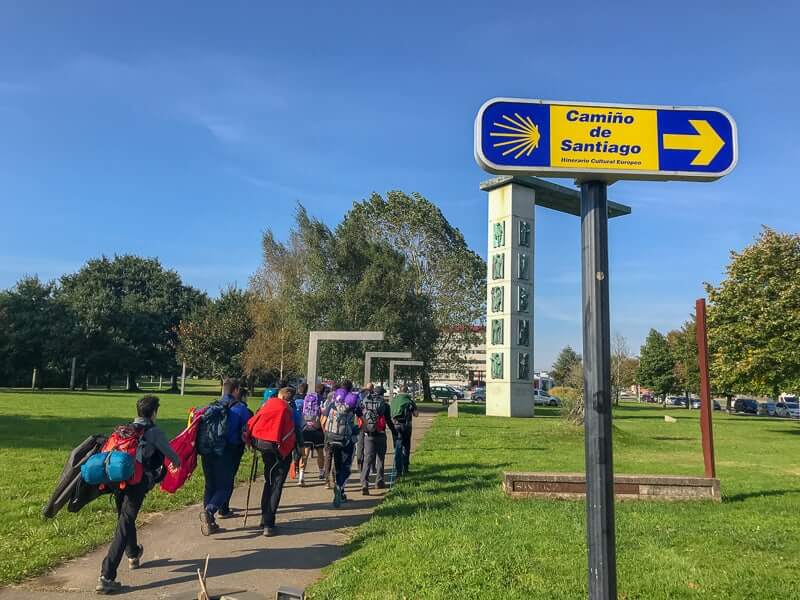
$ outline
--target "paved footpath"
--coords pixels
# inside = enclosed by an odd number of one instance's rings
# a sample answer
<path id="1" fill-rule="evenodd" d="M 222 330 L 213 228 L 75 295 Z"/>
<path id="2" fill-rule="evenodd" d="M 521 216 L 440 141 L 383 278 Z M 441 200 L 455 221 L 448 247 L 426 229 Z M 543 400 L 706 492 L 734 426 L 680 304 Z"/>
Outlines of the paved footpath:
<path id="1" fill-rule="evenodd" d="M 254 483 L 247 529 L 242 529 L 242 518 L 217 520 L 225 531 L 210 537 L 202 537 L 199 528 L 200 505 L 156 516 L 139 531 L 139 542 L 144 545 L 145 553 L 141 568 L 135 571 L 128 570 L 125 558 L 120 566 L 118 579 L 124 586 L 122 596 L 132 599 L 194 599 L 199 588 L 196 570 L 202 566 L 207 554 L 211 555 L 208 577 L 209 592 L 213 598 L 236 592 L 256 592 L 272 599 L 280 586 L 303 589 L 321 578 L 321 569 L 343 556 L 343 545 L 356 527 L 367 520 L 383 497 L 384 491 L 371 489 L 372 496 L 362 496 L 355 472 L 346 487 L 349 499 L 339 510 L 332 507 L 332 494 L 317 477 L 315 458 L 310 460 L 313 470 L 305 488 L 300 488 L 294 480 L 287 480 L 278 515 L 279 536 L 268 538 L 261 536 L 259 503 L 262 480 Z M 94 592 L 102 560 L 107 550 L 107 545 L 57 567 L 49 573 L 12 588 L 0 588 L 0 600 L 80 600 L 97 597 Z M 414 423 L 412 451 L 429 427 L 436 412 L 424 409 Z M 235 489 L 231 505 L 238 512 L 243 511 L 246 495 L 246 484 Z M 394 464 L 390 448 L 386 465 Z"/>

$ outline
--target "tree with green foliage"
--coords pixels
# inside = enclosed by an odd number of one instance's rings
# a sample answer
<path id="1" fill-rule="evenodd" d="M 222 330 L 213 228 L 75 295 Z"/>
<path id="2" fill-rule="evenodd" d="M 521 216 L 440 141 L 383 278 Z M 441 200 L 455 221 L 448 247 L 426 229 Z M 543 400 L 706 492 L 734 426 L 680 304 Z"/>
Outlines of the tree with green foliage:
<path id="1" fill-rule="evenodd" d="M 683 391 L 687 398 L 692 394 L 700 394 L 700 375 L 698 357 L 698 351 L 696 339 L 696 323 L 693 315 L 690 320 L 686 321 L 680 330 L 674 330 L 669 332 L 666 337 L 674 362 L 673 371 L 676 389 Z M 686 403 L 688 409 L 691 403 Z"/>
<path id="2" fill-rule="evenodd" d="M 79 335 L 73 354 L 81 357 L 87 371 L 105 375 L 108 385 L 112 374 L 127 374 L 129 391 L 136 391 L 136 376 L 145 373 L 174 373 L 178 323 L 193 306 L 204 301 L 205 295 L 183 284 L 175 271 L 164 269 L 158 260 L 123 254 L 110 259 L 104 256 L 87 262 L 76 274 L 62 276 L 58 297 L 75 318 Z"/>
<path id="3" fill-rule="evenodd" d="M 567 345 L 560 352 L 552 366 L 550 374 L 554 381 L 556 386 L 571 386 L 568 381 L 575 371 L 576 366 L 582 368 L 582 360 L 581 355 L 576 352 L 571 346 Z"/>
<path id="4" fill-rule="evenodd" d="M 418 193 L 409 195 L 399 191 L 390 191 L 384 196 L 375 193 L 367 200 L 354 204 L 337 231 L 339 236 L 380 240 L 404 258 L 407 268 L 406 281 L 416 297 L 425 298 L 430 307 L 436 336 L 427 335 L 424 343 L 415 344 L 415 357 L 425 363 L 422 374 L 425 397 L 430 398 L 429 382 L 431 372 L 460 372 L 466 377 L 468 368 L 464 352 L 481 343 L 481 336 L 474 325 L 484 324 L 486 295 L 486 263 L 480 256 L 469 248 L 461 232 L 449 222 L 437 206 Z"/>
<path id="5" fill-rule="evenodd" d="M 308 331 L 298 316 L 297 304 L 302 297 L 306 280 L 308 254 L 303 243 L 302 235 L 296 229 L 291 231 L 286 243 L 279 242 L 270 230 L 265 233 L 262 240 L 262 264 L 250 280 L 250 312 L 254 327 L 254 334 L 246 345 L 244 363 L 247 374 L 265 380 L 274 380 L 298 376 L 305 372 L 308 340 Z"/>
<path id="6" fill-rule="evenodd" d="M 35 276 L 21 278 L 12 289 L 0 292 L 0 365 L 0 379 L 10 386 L 31 381 L 33 369 L 37 370 L 37 387 L 44 387 L 47 370 L 54 374 L 63 374 L 70 360 L 69 353 L 73 332 L 73 324 L 65 306 L 56 299 L 56 284 L 52 282 L 42 282 Z"/>
<path id="7" fill-rule="evenodd" d="M 302 237 L 305 250 L 306 267 L 302 289 L 291 304 L 306 332 L 313 329 L 366 330 L 380 330 L 385 332 L 385 341 L 377 346 L 388 349 L 404 347 L 420 357 L 430 355 L 437 334 L 429 299 L 415 291 L 413 273 L 403 256 L 369 230 L 353 230 L 342 224 L 334 230 L 308 215 L 302 207 L 298 210 L 297 230 Z M 320 348 L 319 373 L 335 379 L 346 376 L 360 382 L 363 371 L 363 355 L 369 347 L 361 342 L 327 343 Z"/>
<path id="8" fill-rule="evenodd" d="M 222 381 L 227 377 L 241 377 L 245 375 L 244 356 L 247 341 L 253 336 L 254 327 L 250 312 L 250 293 L 230 286 L 218 298 L 200 306 L 186 319 L 180 322 L 179 331 L 178 358 L 186 363 L 191 372 L 204 377 L 212 377 Z"/>
<path id="9" fill-rule="evenodd" d="M 663 398 L 675 389 L 676 382 L 674 371 L 675 362 L 668 343 L 666 337 L 656 330 L 651 329 L 646 339 L 645 344 L 641 347 L 637 377 L 640 384 L 650 389 Z"/>
<path id="10" fill-rule="evenodd" d="M 794 391 L 800 388 L 800 258 L 800 235 L 779 233 L 765 226 L 755 242 L 740 252 L 731 251 L 731 261 L 726 269 L 726 278 L 717 286 L 706 284 L 709 301 L 708 315 L 711 379 L 713 388 L 729 395 L 735 393 L 748 393 L 777 396 L 783 391 Z"/>

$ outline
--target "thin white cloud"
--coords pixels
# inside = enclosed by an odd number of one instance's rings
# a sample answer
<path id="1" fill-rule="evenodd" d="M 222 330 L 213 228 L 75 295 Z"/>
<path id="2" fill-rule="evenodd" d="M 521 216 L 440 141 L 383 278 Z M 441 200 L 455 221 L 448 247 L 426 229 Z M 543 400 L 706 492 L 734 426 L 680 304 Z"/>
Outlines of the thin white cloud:
<path id="1" fill-rule="evenodd" d="M 43 93 L 107 96 L 115 102 L 128 102 L 137 110 L 143 110 L 201 127 L 222 144 L 239 144 L 260 141 L 267 138 L 259 130 L 259 126 L 290 106 L 287 91 L 271 73 L 264 73 L 264 68 L 244 58 L 228 55 L 198 53 L 169 59 L 149 57 L 131 63 L 95 54 L 84 54 L 70 58 L 56 70 L 32 75 L 28 82 L 0 82 L 0 90 L 38 90 Z"/>

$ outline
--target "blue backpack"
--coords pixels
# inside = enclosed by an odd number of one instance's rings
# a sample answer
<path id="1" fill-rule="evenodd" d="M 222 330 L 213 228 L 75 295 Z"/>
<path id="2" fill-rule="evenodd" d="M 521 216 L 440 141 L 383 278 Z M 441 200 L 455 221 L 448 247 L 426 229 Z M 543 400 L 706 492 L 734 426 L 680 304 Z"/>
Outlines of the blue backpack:
<path id="1" fill-rule="evenodd" d="M 202 456 L 211 455 L 222 456 L 227 443 L 228 422 L 229 406 L 224 405 L 217 401 L 209 405 L 201 415 L 197 433 L 196 444 L 197 453 Z"/>

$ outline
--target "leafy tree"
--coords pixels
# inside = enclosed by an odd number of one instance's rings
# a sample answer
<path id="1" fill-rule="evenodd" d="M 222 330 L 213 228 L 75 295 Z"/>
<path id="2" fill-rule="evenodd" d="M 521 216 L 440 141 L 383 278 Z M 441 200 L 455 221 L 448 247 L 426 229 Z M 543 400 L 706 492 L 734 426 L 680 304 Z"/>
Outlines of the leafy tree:
<path id="1" fill-rule="evenodd" d="M 63 276 L 58 296 L 77 321 L 80 338 L 73 353 L 82 357 L 87 370 L 106 375 L 109 386 L 112 373 L 127 373 L 129 390 L 136 390 L 136 378 L 137 374 L 171 371 L 175 369 L 175 346 L 178 324 L 189 308 L 203 298 L 202 294 L 184 285 L 175 271 L 164 269 L 158 260 L 123 254 L 110 259 L 104 256 L 87 262 L 77 273 Z"/>
<path id="2" fill-rule="evenodd" d="M 688 398 L 690 393 L 699 394 L 700 388 L 700 377 L 696 336 L 696 325 L 694 315 L 690 320 L 686 321 L 680 330 L 675 330 L 668 333 L 666 337 L 669 344 L 671 353 L 675 361 L 673 369 L 676 389 L 682 390 Z"/>
<path id="3" fill-rule="evenodd" d="M 430 307 L 435 332 L 426 336 L 425 343 L 418 343 L 414 349 L 416 358 L 425 362 L 422 378 L 426 398 L 430 397 L 429 384 L 431 372 L 462 372 L 466 377 L 467 367 L 463 350 L 479 344 L 482 340 L 473 325 L 482 324 L 485 318 L 486 285 L 485 281 L 486 265 L 483 259 L 468 247 L 460 231 L 449 223 L 438 207 L 418 193 L 409 195 L 399 191 L 391 191 L 384 196 L 373 194 L 369 199 L 355 204 L 336 233 L 358 239 L 382 240 L 393 250 L 402 255 L 408 268 L 407 283 L 417 297 L 425 298 Z"/>
<path id="4" fill-rule="evenodd" d="M 298 213 L 298 229 L 303 237 L 308 259 L 304 292 L 295 304 L 299 318 L 309 329 L 342 329 L 383 330 L 386 338 L 380 347 L 408 349 L 422 360 L 431 354 L 437 335 L 429 298 L 416 292 L 413 279 L 414 275 L 404 256 L 368 230 L 352 231 L 342 224 L 333 232 L 319 221 L 312 219 L 301 209 Z M 329 343 L 320 348 L 320 373 L 335 378 L 347 376 L 360 381 L 363 371 L 363 356 L 368 346 L 360 343 Z"/>
<path id="5" fill-rule="evenodd" d="M 271 231 L 265 232 L 262 242 L 262 264 L 250 282 L 251 299 L 249 308 L 254 327 L 254 336 L 247 342 L 244 358 L 245 369 L 249 375 L 258 375 L 272 379 L 295 376 L 305 373 L 308 333 L 302 320 L 298 318 L 298 306 L 306 287 L 308 254 L 299 231 L 293 229 L 286 244 L 279 242 Z"/>
<path id="6" fill-rule="evenodd" d="M 246 343 L 253 336 L 254 328 L 250 313 L 250 296 L 248 292 L 231 287 L 221 293 L 219 298 L 201 306 L 187 319 L 181 322 L 179 328 L 178 358 L 187 363 L 187 367 L 197 374 L 223 380 L 227 377 L 241 377 L 245 374 L 244 357 Z"/>
<path id="7" fill-rule="evenodd" d="M 747 392 L 777 397 L 782 390 L 796 390 L 800 385 L 800 354 L 797 350 L 800 345 L 800 235 L 780 233 L 765 227 L 756 241 L 741 252 L 731 252 L 731 261 L 726 269 L 726 278 L 717 286 L 705 284 L 709 298 L 708 317 L 712 380 L 713 388 L 727 394 Z"/>
<path id="8" fill-rule="evenodd" d="M 33 368 L 38 370 L 37 387 L 43 387 L 45 379 L 45 370 L 49 367 L 54 371 L 63 371 L 67 360 L 65 346 L 68 342 L 71 331 L 71 323 L 63 305 L 59 304 L 55 298 L 56 286 L 54 282 L 43 282 L 35 277 L 24 277 L 10 290 L 0 292 L 0 328 L 2 332 L 0 339 L 0 376 L 11 385 L 30 380 Z"/>
<path id="9" fill-rule="evenodd" d="M 554 380 L 556 386 L 569 386 L 571 385 L 567 382 L 576 366 L 582 367 L 582 361 L 581 356 L 568 345 L 561 350 L 553 365 L 550 373 Z"/>
<path id="10" fill-rule="evenodd" d="M 651 329 L 640 352 L 639 366 L 637 375 L 639 383 L 659 394 L 663 397 L 675 389 L 674 360 L 666 337 L 654 329 Z"/>

